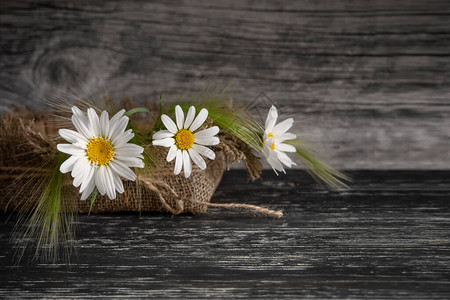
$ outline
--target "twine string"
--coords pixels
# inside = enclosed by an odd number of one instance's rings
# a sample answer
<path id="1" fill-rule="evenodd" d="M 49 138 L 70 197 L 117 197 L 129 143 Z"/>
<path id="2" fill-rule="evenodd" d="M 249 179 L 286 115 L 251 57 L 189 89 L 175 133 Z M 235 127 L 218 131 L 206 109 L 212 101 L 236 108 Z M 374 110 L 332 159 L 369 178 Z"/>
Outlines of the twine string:
<path id="1" fill-rule="evenodd" d="M 166 183 L 162 181 L 155 179 L 148 179 L 140 178 L 141 182 L 142 182 L 151 190 L 157 194 L 164 208 L 165 208 L 170 212 L 174 214 L 179 214 L 183 212 L 183 202 L 189 202 L 206 206 L 213 207 L 217 207 L 229 209 L 246 209 L 254 211 L 270 217 L 281 218 L 283 215 L 282 211 L 278 210 L 278 211 L 269 209 L 259 206 L 249 204 L 233 203 L 221 204 L 223 203 L 213 203 L 202 201 L 194 200 L 190 198 L 184 197 L 180 197 L 176 191 Z M 171 196 L 177 198 L 176 205 L 178 207 L 173 207 L 165 200 L 164 196 L 169 197 Z M 163 190 L 156 188 L 155 184 L 160 185 L 167 189 L 168 192 L 164 192 Z"/>
<path id="2" fill-rule="evenodd" d="M 173 207 L 165 200 L 164 196 L 168 197 L 171 193 L 173 197 L 178 197 L 178 196 L 174 189 L 171 187 L 166 183 L 160 180 L 140 177 L 139 179 L 142 183 L 146 185 L 146 187 L 157 194 L 160 201 L 164 208 L 173 214 L 179 214 L 183 212 L 184 206 L 183 208 L 183 203 L 179 201 L 176 201 L 177 205 L 177 207 Z M 154 185 L 158 185 L 163 187 L 167 189 L 168 193 L 164 193 L 163 189 L 159 189 Z"/>

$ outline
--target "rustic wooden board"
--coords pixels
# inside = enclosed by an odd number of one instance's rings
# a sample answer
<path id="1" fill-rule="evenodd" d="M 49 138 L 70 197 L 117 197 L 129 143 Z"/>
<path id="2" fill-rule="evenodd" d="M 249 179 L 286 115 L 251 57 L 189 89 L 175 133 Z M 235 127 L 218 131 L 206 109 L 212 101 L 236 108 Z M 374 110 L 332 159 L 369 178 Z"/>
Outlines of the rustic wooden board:
<path id="1" fill-rule="evenodd" d="M 319 187 L 302 171 L 292 171 L 286 176 L 277 177 L 270 172 L 264 173 L 264 181 L 248 184 L 242 171 L 227 172 L 212 201 L 220 203 L 241 202 L 283 209 L 286 216 L 277 220 L 258 217 L 243 211 L 226 211 L 214 209 L 203 215 L 172 216 L 165 214 L 124 214 L 80 216 L 77 234 L 77 254 L 72 256 L 72 266 L 28 263 L 24 261 L 17 265 L 12 262 L 13 250 L 8 242 L 16 218 L 3 215 L 0 230 L 0 298 L 113 298 L 122 296 L 128 298 L 154 297 L 159 298 L 206 298 L 219 297 L 236 298 L 251 297 L 282 298 L 307 297 L 316 299 L 331 298 L 360 299 L 448 299 L 450 295 L 450 210 L 448 202 L 450 194 L 450 171 L 432 172 L 368 171 L 351 173 L 357 182 L 352 191 L 344 195 L 329 192 Z"/>
<path id="2" fill-rule="evenodd" d="M 298 129 L 324 145 L 324 149 L 334 165 L 350 169 L 450 169 L 450 2 L 445 0 L 431 1 L 416 0 L 406 1 L 377 0 L 371 1 L 196 1 L 136 1 L 2 1 L 0 16 L 0 111 L 7 111 L 12 103 L 20 103 L 37 109 L 42 107 L 42 99 L 52 98 L 94 97 L 108 95 L 118 98 L 129 96 L 137 100 L 157 99 L 163 90 L 166 100 L 187 90 L 200 91 L 221 80 L 232 78 L 236 81 L 229 93 L 248 104 L 263 93 L 282 107 L 286 115 L 293 115 L 298 121 Z"/>

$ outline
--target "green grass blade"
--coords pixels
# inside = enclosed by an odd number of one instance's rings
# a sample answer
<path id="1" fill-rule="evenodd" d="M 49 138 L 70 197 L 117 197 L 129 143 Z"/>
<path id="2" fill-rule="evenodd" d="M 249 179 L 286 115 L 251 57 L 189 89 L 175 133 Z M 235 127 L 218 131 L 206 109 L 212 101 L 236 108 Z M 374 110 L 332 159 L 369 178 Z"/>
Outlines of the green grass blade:
<path id="1" fill-rule="evenodd" d="M 352 180 L 347 176 L 343 174 L 319 159 L 314 150 L 304 142 L 298 139 L 293 140 L 284 142 L 293 145 L 296 149 L 297 158 L 301 161 L 313 178 L 317 179 L 316 180 L 325 184 L 336 190 L 346 190 L 350 187 L 346 184 Z"/>
<path id="2" fill-rule="evenodd" d="M 138 107 L 127 111 L 127 112 L 124 113 L 125 116 L 130 117 L 132 115 L 136 113 L 145 112 L 143 113 L 147 113 L 151 112 L 147 109 L 143 107 Z"/>
<path id="3" fill-rule="evenodd" d="M 20 217 L 22 226 L 16 227 L 14 236 L 17 238 L 18 250 L 16 258 L 20 260 L 27 248 L 33 244 L 35 245 L 34 260 L 40 259 L 45 262 L 57 262 L 61 245 L 68 245 L 73 237 L 72 227 L 73 221 L 73 215 L 70 203 L 64 201 L 62 186 L 62 174 L 59 170 L 60 165 L 66 158 L 66 154 L 60 153 L 55 158 L 52 173 L 43 178 L 38 179 L 40 182 L 37 187 L 37 191 L 29 200 L 28 206 L 33 210 L 29 212 L 24 212 L 25 216 Z"/>
<path id="4" fill-rule="evenodd" d="M 92 208 L 96 198 L 97 197 L 99 192 L 98 191 L 97 187 L 95 187 L 93 192 L 92 194 L 90 207 L 88 215 L 90 215 Z"/>

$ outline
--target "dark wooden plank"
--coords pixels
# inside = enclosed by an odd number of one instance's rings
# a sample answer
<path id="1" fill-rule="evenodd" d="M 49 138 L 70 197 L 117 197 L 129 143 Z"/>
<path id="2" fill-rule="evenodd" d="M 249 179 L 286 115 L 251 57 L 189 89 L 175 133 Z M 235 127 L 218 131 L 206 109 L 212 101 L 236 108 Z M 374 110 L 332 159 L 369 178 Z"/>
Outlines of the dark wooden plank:
<path id="1" fill-rule="evenodd" d="M 107 94 L 117 98 L 128 96 L 138 100 L 157 99 L 161 91 L 165 91 L 165 100 L 186 90 L 200 91 L 210 84 L 226 78 L 237 79 L 229 93 L 248 104 L 263 91 L 281 106 L 286 114 L 295 116 L 299 129 L 322 143 L 333 164 L 348 169 L 355 168 L 450 169 L 450 81 L 450 1 L 407 1 L 251 1 L 136 1 L 43 1 L 38 3 L 26 1 L 6 1 L 0 5 L 0 111 L 7 111 L 11 103 L 21 103 L 37 109 L 42 107 L 41 99 L 99 96 Z"/>
<path id="2" fill-rule="evenodd" d="M 244 171 L 232 171 L 227 173 L 213 200 L 222 203 L 237 201 L 283 209 L 286 216 L 278 220 L 257 217 L 242 211 L 227 211 L 212 209 L 203 215 L 172 216 L 158 213 L 141 215 L 129 214 L 80 216 L 77 234 L 77 253 L 69 267 L 63 264 L 29 264 L 25 261 L 14 267 L 12 260 L 13 251 L 8 241 L 16 217 L 3 216 L 0 231 L 0 298 L 110 298 L 122 296 L 127 298 L 144 297 L 166 298 L 257 297 L 277 298 L 308 297 L 316 299 L 331 298 L 362 299 L 448 299 L 450 295 L 450 209 L 448 201 L 450 193 L 450 172 L 378 171 L 352 172 L 357 181 L 351 193 L 341 195 L 323 190 L 301 171 L 292 171 L 286 176 L 275 177 L 271 172 L 264 173 L 264 182 L 246 183 Z"/>

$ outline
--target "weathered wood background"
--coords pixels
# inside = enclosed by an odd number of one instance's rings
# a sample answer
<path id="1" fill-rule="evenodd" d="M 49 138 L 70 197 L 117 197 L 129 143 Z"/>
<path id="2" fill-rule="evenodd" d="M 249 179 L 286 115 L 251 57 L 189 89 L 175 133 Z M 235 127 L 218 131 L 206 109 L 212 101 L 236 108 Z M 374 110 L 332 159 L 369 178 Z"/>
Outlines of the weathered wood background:
<path id="1" fill-rule="evenodd" d="M 137 100 L 156 99 L 163 90 L 167 99 L 186 90 L 201 91 L 209 84 L 231 78 L 236 82 L 229 92 L 243 101 L 251 102 L 262 92 L 279 105 L 287 115 L 294 115 L 299 122 L 298 128 L 322 144 L 332 163 L 340 168 L 437 169 L 450 169 L 450 1 L 406 1 L 379 0 L 369 1 L 120 1 L 3 1 L 0 5 L 0 111 L 7 112 L 11 103 L 20 103 L 36 109 L 42 107 L 42 100 L 51 97 L 67 97 L 72 94 L 81 97 L 108 95 L 118 98 L 129 96 Z"/>

